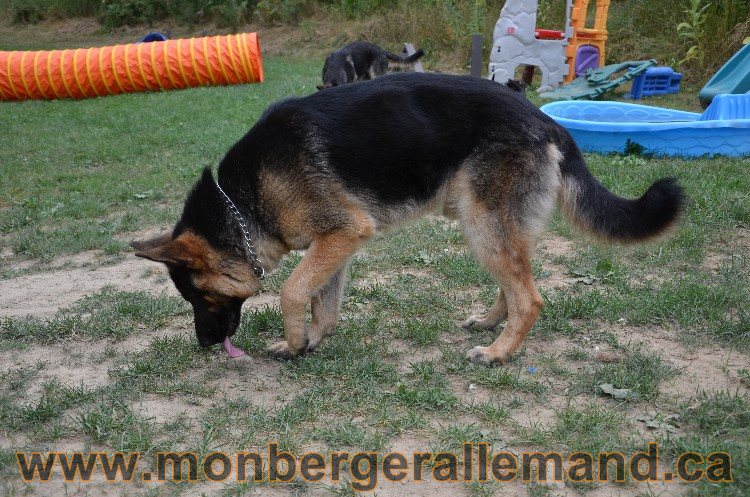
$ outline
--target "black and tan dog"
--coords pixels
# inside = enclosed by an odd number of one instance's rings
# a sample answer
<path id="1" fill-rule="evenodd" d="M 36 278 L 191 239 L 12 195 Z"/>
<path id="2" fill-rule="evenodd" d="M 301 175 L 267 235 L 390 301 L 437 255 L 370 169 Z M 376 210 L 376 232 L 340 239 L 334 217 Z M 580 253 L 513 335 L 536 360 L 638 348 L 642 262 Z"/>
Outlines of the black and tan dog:
<path id="1" fill-rule="evenodd" d="M 411 55 L 399 55 L 391 53 L 372 43 L 359 41 L 351 43 L 332 53 L 326 58 L 322 72 L 323 85 L 317 85 L 318 90 L 376 78 L 387 73 L 389 69 L 396 67 L 401 68 L 411 66 L 425 54 L 421 48 Z"/>
<path id="2" fill-rule="evenodd" d="M 132 243 L 139 256 L 165 263 L 178 290 L 194 306 L 197 337 L 203 347 L 223 341 L 237 330 L 242 303 L 259 290 L 262 271 L 271 271 L 285 253 L 306 248 L 303 258 L 282 287 L 281 298 L 285 340 L 271 346 L 270 353 L 289 358 L 311 351 L 336 328 L 348 263 L 361 246 L 379 232 L 434 211 L 459 220 L 467 242 L 477 259 L 499 281 L 499 298 L 484 317 L 470 316 L 463 325 L 492 329 L 507 318 L 505 329 L 490 346 L 470 349 L 468 359 L 480 363 L 501 363 L 517 350 L 540 314 L 542 299 L 535 288 L 530 261 L 531 249 L 556 204 L 572 223 L 604 239 L 625 242 L 642 241 L 660 234 L 676 222 L 683 208 L 683 190 L 671 179 L 658 180 L 636 201 L 615 196 L 593 177 L 569 134 L 517 92 L 487 80 L 446 75 L 402 73 L 273 104 L 247 134 L 230 149 L 218 168 L 218 186 L 207 168 L 187 199 L 182 217 L 172 232 L 152 240 Z M 306 308 L 311 305 L 311 325 L 306 327 Z M 240 224 L 245 224 L 250 243 L 246 244 Z"/>

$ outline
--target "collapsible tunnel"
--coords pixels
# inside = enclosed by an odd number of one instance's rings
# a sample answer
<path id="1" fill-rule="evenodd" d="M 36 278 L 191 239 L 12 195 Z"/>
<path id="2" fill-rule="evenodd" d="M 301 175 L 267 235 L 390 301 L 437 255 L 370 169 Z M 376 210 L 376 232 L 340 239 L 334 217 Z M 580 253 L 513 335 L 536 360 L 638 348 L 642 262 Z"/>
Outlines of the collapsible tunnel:
<path id="1" fill-rule="evenodd" d="M 53 99 L 72 98 L 77 99 L 125 93 L 187 88 L 197 86 L 238 84 L 264 81 L 259 41 L 256 33 L 242 33 L 233 35 L 183 39 L 82 49 L 73 49 L 46 51 L 0 51 L 0 100 Z"/>

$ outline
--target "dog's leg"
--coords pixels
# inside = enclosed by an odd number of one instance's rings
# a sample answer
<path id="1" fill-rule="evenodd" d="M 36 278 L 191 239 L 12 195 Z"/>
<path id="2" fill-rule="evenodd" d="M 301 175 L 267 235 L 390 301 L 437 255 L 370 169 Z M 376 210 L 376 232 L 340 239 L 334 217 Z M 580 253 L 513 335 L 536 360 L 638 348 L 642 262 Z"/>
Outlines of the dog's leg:
<path id="1" fill-rule="evenodd" d="M 477 315 L 473 315 L 467 318 L 461 325 L 465 329 L 475 328 L 482 329 L 495 329 L 501 322 L 507 318 L 508 312 L 508 308 L 506 296 L 502 288 L 500 288 L 498 298 L 494 305 L 490 308 L 484 317 Z"/>
<path id="2" fill-rule="evenodd" d="M 316 348 L 324 338 L 332 335 L 338 322 L 342 298 L 346 282 L 346 277 L 348 264 L 345 264 L 343 268 L 333 275 L 333 277 L 312 297 L 311 310 L 312 317 L 306 352 L 310 352 Z"/>
<path id="3" fill-rule="evenodd" d="M 369 69 L 369 75 L 370 79 L 374 79 L 387 73 L 389 66 L 388 61 L 384 58 L 377 58 L 373 63 Z"/>
<path id="4" fill-rule="evenodd" d="M 370 217 L 360 213 L 353 224 L 349 227 L 324 234 L 313 240 L 301 261 L 284 284 L 281 293 L 281 308 L 284 322 L 285 340 L 272 345 L 268 350 L 272 355 L 285 359 L 297 356 L 307 348 L 308 338 L 305 325 L 306 309 L 314 294 L 328 282 L 335 274 L 343 269 L 347 262 L 362 244 L 374 234 L 374 223 Z"/>
<path id="5" fill-rule="evenodd" d="M 539 316 L 543 301 L 536 288 L 534 283 L 529 255 L 530 251 L 529 243 L 516 240 L 510 240 L 508 248 L 495 251 L 495 260 L 489 260 L 483 257 L 482 261 L 485 266 L 499 281 L 506 297 L 508 312 L 508 321 L 506 327 L 494 342 L 488 347 L 476 347 L 469 351 L 467 355 L 472 362 L 483 364 L 503 364 L 518 349 Z"/>
<path id="6" fill-rule="evenodd" d="M 507 325 L 495 341 L 488 347 L 476 347 L 466 354 L 472 362 L 487 364 L 505 363 L 516 352 L 540 315 L 543 302 L 533 279 L 530 257 L 534 240 L 544 227 L 551 214 L 560 186 L 560 173 L 559 162 L 562 156 L 555 145 L 549 143 L 547 157 L 535 151 L 524 149 L 492 155 L 495 150 L 491 147 L 467 161 L 467 176 L 458 176 L 454 183 L 459 200 L 458 211 L 467 241 L 479 261 L 498 282 L 501 290 L 498 301 L 480 324 L 495 324 L 501 320 L 503 312 L 507 308 Z"/>

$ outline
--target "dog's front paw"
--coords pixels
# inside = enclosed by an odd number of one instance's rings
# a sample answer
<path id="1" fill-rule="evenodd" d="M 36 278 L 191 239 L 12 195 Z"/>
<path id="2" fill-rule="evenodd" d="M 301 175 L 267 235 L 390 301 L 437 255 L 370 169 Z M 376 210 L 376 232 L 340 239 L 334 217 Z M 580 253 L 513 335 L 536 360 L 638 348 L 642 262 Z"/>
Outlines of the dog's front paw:
<path id="1" fill-rule="evenodd" d="M 301 351 L 290 348 L 287 342 L 283 340 L 276 343 L 270 346 L 267 350 L 269 354 L 277 359 L 282 360 L 290 360 L 299 356 Z"/>
<path id="2" fill-rule="evenodd" d="M 320 340 L 314 341 L 316 340 L 310 340 L 304 350 L 304 355 L 307 355 L 313 352 L 320 344 Z"/>
<path id="3" fill-rule="evenodd" d="M 460 326 L 464 329 L 469 329 L 473 327 L 475 323 L 481 321 L 481 317 L 477 315 L 472 315 L 463 321 Z"/>
<path id="4" fill-rule="evenodd" d="M 494 327 L 498 324 L 494 322 L 489 322 L 487 318 L 479 315 L 472 315 L 462 322 L 461 325 L 462 328 L 467 330 L 471 329 L 484 330 L 495 328 Z"/>
<path id="5" fill-rule="evenodd" d="M 499 365 L 507 362 L 507 358 L 503 356 L 494 356 L 488 347 L 476 346 L 467 353 L 467 358 L 470 362 L 488 366 Z"/>
<path id="6" fill-rule="evenodd" d="M 483 317 L 479 315 L 472 315 L 462 322 L 461 325 L 462 328 L 467 330 L 471 329 L 486 330 L 494 329 L 499 325 L 499 321 L 490 321 L 487 317 Z"/>

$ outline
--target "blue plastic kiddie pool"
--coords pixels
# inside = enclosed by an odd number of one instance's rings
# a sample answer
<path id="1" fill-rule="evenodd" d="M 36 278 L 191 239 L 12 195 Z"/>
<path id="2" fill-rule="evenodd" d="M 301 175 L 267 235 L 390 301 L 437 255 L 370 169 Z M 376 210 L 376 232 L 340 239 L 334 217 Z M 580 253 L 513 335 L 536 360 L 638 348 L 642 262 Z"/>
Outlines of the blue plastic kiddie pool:
<path id="1" fill-rule="evenodd" d="M 736 157 L 750 156 L 750 94 L 738 95 L 717 95 L 703 114 L 628 103 L 605 101 L 559 101 L 544 105 L 540 109 L 569 131 L 578 145 L 584 152 L 615 153 L 635 152 L 652 155 L 689 157 L 721 155 Z"/>

